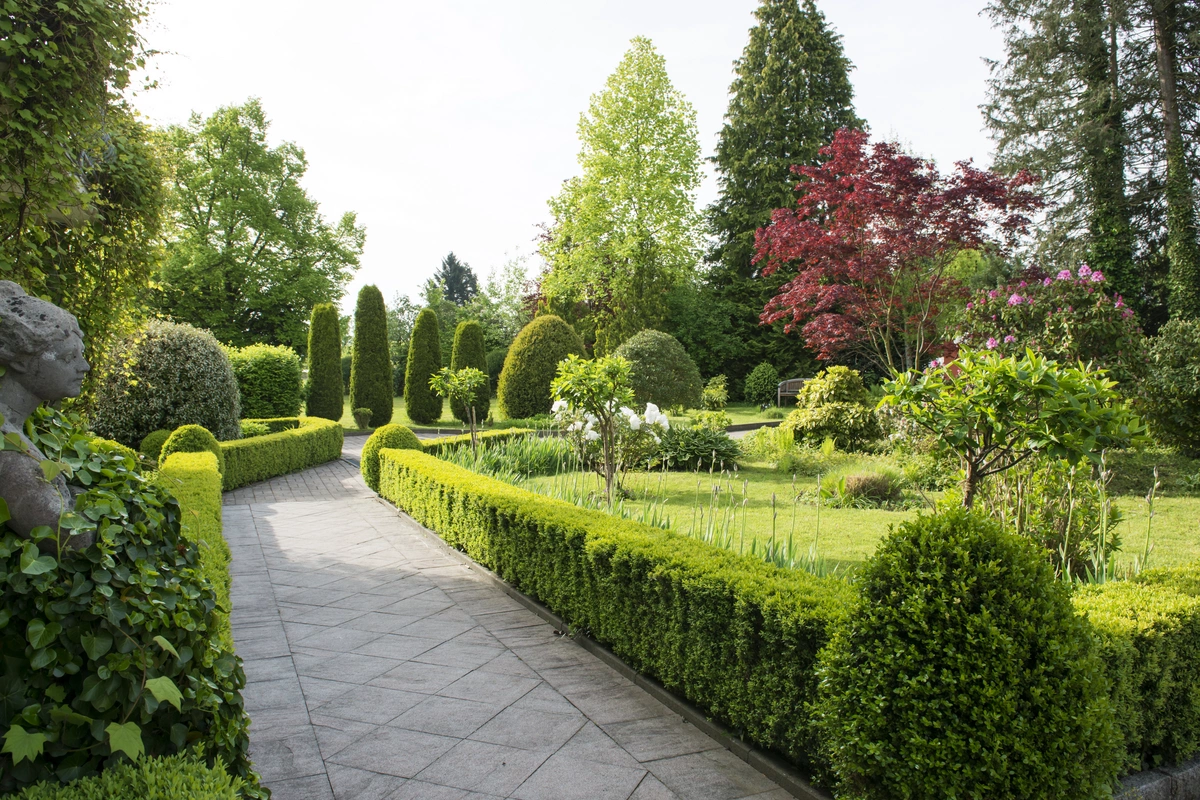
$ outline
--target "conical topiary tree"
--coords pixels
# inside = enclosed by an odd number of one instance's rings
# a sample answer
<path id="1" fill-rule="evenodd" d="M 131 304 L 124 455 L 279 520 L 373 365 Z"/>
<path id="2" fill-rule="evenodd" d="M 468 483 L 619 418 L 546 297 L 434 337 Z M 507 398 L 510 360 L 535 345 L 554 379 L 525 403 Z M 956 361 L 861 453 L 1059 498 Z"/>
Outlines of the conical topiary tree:
<path id="1" fill-rule="evenodd" d="M 306 411 L 308 416 L 320 417 L 336 421 L 341 419 L 343 413 L 344 387 L 341 366 L 341 336 L 337 310 L 332 303 L 320 303 L 313 308 L 308 337 L 308 354 L 309 366 Z"/>
<path id="2" fill-rule="evenodd" d="M 419 313 L 415 321 L 410 341 L 404 388 L 404 392 L 407 414 L 412 421 L 421 424 L 429 424 L 439 420 L 442 410 L 442 398 L 434 393 L 429 384 L 430 378 L 442 368 L 442 360 L 439 328 L 437 315 L 432 309 L 426 308 Z"/>
<path id="3" fill-rule="evenodd" d="M 371 411 L 370 425 L 379 427 L 390 422 L 393 413 L 391 367 L 387 334 L 387 313 L 382 293 L 375 285 L 367 285 L 360 290 L 355 311 L 350 386 L 350 405 L 352 409 L 367 408 Z"/>
<path id="4" fill-rule="evenodd" d="M 555 315 L 544 315 L 536 318 L 522 329 L 511 346 L 500 376 L 498 390 L 499 414 L 502 419 L 522 419 L 549 412 L 551 407 L 550 384 L 556 374 L 558 363 L 570 353 L 582 355 L 584 351 L 582 340 L 571 326 Z"/>
<path id="5" fill-rule="evenodd" d="M 459 322 L 455 332 L 450 369 L 454 372 L 467 367 L 473 367 L 487 374 L 488 370 L 483 328 L 479 322 L 472 320 Z M 475 417 L 477 422 L 482 422 L 488 415 L 490 404 L 490 387 L 486 386 L 474 396 Z M 453 415 L 465 424 L 469 424 L 470 420 L 466 404 L 452 402 L 451 407 Z"/>

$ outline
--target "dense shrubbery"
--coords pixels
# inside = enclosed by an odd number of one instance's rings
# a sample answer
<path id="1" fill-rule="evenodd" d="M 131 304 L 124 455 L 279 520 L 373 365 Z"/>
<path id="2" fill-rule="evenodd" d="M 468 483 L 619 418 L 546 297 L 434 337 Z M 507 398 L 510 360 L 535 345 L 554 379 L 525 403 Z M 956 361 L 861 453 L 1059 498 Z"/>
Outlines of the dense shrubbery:
<path id="1" fill-rule="evenodd" d="M 711 466 L 718 470 L 731 469 L 740 460 L 741 452 L 738 444 L 723 431 L 702 427 L 691 427 L 675 426 L 662 433 L 655 458 L 672 470 L 708 470 Z"/>
<path id="2" fill-rule="evenodd" d="M 181 754 L 159 758 L 143 758 L 135 763 L 124 763 L 113 766 L 98 776 L 84 778 L 66 785 L 47 782 L 29 787 L 13 797 L 14 800 L 237 800 L 241 797 L 242 780 L 227 774 L 222 766 L 210 767 L 195 757 Z"/>
<path id="3" fill-rule="evenodd" d="M 749 402 L 759 405 L 774 404 L 778 397 L 778 385 L 780 381 L 779 373 L 771 363 L 763 362 L 756 366 L 747 377 L 744 384 L 744 398 Z"/>
<path id="4" fill-rule="evenodd" d="M 655 330 L 643 330 L 619 346 L 613 354 L 625 358 L 631 363 L 631 383 L 637 403 L 643 406 L 651 402 L 664 409 L 676 407 L 697 408 L 700 404 L 703 385 L 698 368 L 679 342 L 671 335 Z"/>
<path id="5" fill-rule="evenodd" d="M 1200 320 L 1173 320 L 1164 326 L 1151 341 L 1149 369 L 1142 396 L 1154 436 L 1164 443 L 1176 447 L 1184 454 L 1193 457 L 1200 457 Z"/>
<path id="6" fill-rule="evenodd" d="M 487 369 L 491 389 L 493 396 L 497 391 L 501 372 L 509 350 L 507 347 L 490 350 L 486 355 Z"/>
<path id="7" fill-rule="evenodd" d="M 269 434 L 271 432 L 269 426 L 262 422 L 251 419 L 241 420 L 241 427 L 242 439 L 246 439 Z"/>
<path id="8" fill-rule="evenodd" d="M 247 484 L 294 472 L 334 460 L 341 456 L 344 432 L 339 423 L 321 418 L 256 420 L 268 426 L 270 434 L 221 444 L 225 462 L 223 474 L 223 489 L 228 491 Z"/>
<path id="9" fill-rule="evenodd" d="M 464 445 L 470 445 L 471 439 L 470 434 L 444 436 L 424 441 L 422 444 L 425 452 L 435 455 L 440 455 L 444 452 L 456 449 Z M 534 431 L 526 428 L 512 428 L 508 429 L 484 431 L 477 434 L 480 444 L 489 445 L 516 439 L 521 439 Z"/>
<path id="10" fill-rule="evenodd" d="M 483 328 L 477 321 L 468 320 L 459 323 L 456 328 L 453 342 L 450 369 L 455 373 L 467 367 L 478 369 L 486 375 L 488 370 Z M 489 415 L 491 391 L 489 386 L 486 382 L 474 395 L 472 404 L 475 409 L 476 423 L 482 423 Z M 453 415 L 465 425 L 471 422 L 466 403 L 457 403 L 452 401 L 450 404 Z"/>
<path id="11" fill-rule="evenodd" d="M 577 457 L 570 443 L 563 438 L 555 436 L 539 436 L 530 432 L 525 432 L 519 436 L 481 438 L 477 454 L 472 451 L 469 441 L 454 447 L 440 447 L 438 451 L 439 458 L 482 474 L 515 483 L 528 477 L 555 474 L 577 462 Z"/>
<path id="12" fill-rule="evenodd" d="M 505 419 L 524 419 L 549 412 L 552 404 L 550 385 L 556 375 L 559 363 L 570 354 L 583 355 L 583 344 L 577 333 L 558 316 L 544 315 L 536 318 L 523 328 L 511 345 L 500 376 L 498 387 L 498 415 Z"/>
<path id="13" fill-rule="evenodd" d="M 366 285 L 359 291 L 354 320 L 354 334 L 350 386 L 350 404 L 352 409 L 370 408 L 370 425 L 377 427 L 390 423 L 393 411 L 392 370 L 389 352 L 386 307 L 380 290 L 375 285 Z"/>
<path id="14" fill-rule="evenodd" d="M 404 392 L 406 413 L 411 420 L 419 424 L 429 424 L 435 422 L 442 416 L 443 399 L 434 393 L 430 386 L 430 380 L 442 367 L 439 321 L 433 309 L 425 308 L 417 316 L 412 331 L 407 360 Z"/>
<path id="15" fill-rule="evenodd" d="M 1086 622 L 1075 615 L 1067 589 L 1029 542 L 1001 531 L 998 525 L 961 509 L 900 525 L 858 575 L 858 601 L 821 656 L 820 700 L 816 708 L 816 729 L 840 790 L 839 797 L 884 800 L 900 797 L 955 797 L 1043 799 L 1107 797 L 1120 764 L 1119 743 L 1103 665 Z"/>
<path id="16" fill-rule="evenodd" d="M 157 462 L 164 444 L 171 434 L 171 431 L 165 430 L 156 430 L 146 435 L 139 444 L 138 448 L 141 453 L 153 462 Z"/>
<path id="17" fill-rule="evenodd" d="M 306 412 L 309 417 L 320 417 L 336 421 L 342 417 L 344 405 L 344 387 L 348 385 L 348 363 L 343 371 L 341 352 L 341 335 L 337 310 L 331 303 L 321 303 L 313 308 L 309 332 L 307 357 L 309 370 L 306 394 Z"/>
<path id="18" fill-rule="evenodd" d="M 792 431 L 797 441 L 812 445 L 821 443 L 827 438 L 832 438 L 840 448 L 853 449 L 879 437 L 881 432 L 874 409 L 875 405 L 858 372 L 842 366 L 835 366 L 821 372 L 803 385 L 796 399 L 797 407 L 784 421 L 780 427 Z"/>
<path id="19" fill-rule="evenodd" d="M 178 428 L 168 437 L 160 451 L 159 460 L 164 461 L 172 454 L 178 452 L 201 452 L 205 451 L 213 453 L 217 460 L 218 471 L 223 474 L 225 470 L 225 460 L 221 445 L 210 431 L 199 425 L 185 425 Z"/>
<path id="20" fill-rule="evenodd" d="M 93 429 L 102 436 L 136 447 L 147 434 L 160 429 L 173 429 L 186 424 L 203 425 L 220 440 L 236 439 L 239 435 L 240 408 L 237 383 L 227 353 L 210 333 L 185 325 L 154 321 L 141 330 L 119 341 L 112 352 L 112 371 L 98 380 L 91 422 Z"/>
<path id="21" fill-rule="evenodd" d="M 96 545 L 49 554 L 0 525 L 0 568 L 6 629 L 24 634 L 3 637 L 5 702 L 0 704 L 0 730 L 5 730 L 6 748 L 0 759 L 0 790 L 9 790 L 53 776 L 60 780 L 95 774 L 120 750 L 131 756 L 176 754 L 192 743 L 228 765 L 232 772 L 254 780 L 247 758 L 248 724 L 239 693 L 245 682 L 239 659 L 220 641 L 216 594 L 204 577 L 204 554 L 180 531 L 181 507 L 163 487 L 139 473 L 134 460 L 116 451 L 90 447 L 86 433 L 75 423 L 48 412 L 36 420 L 34 441 L 50 459 L 59 459 L 71 468 L 72 483 L 84 490 L 77 503 L 82 512 L 63 519 L 67 529 L 95 531 Z"/>
<path id="22" fill-rule="evenodd" d="M 389 424 L 375 430 L 364 445 L 360 458 L 360 471 L 366 484 L 374 491 L 379 492 L 379 453 L 381 449 L 390 448 L 422 450 L 422 444 L 416 435 L 407 427 L 396 424 Z"/>
<path id="23" fill-rule="evenodd" d="M 301 402 L 301 364 L 299 356 L 290 347 L 255 344 L 242 348 L 231 348 L 228 352 L 238 387 L 240 402 L 240 412 L 243 417 L 256 418 L 294 416 L 299 413 Z"/>

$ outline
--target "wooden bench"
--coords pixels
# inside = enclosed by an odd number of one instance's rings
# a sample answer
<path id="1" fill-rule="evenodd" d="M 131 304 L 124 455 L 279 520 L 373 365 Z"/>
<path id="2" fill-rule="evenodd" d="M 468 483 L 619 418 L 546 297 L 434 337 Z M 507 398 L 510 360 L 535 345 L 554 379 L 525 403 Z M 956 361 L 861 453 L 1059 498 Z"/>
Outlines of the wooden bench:
<path id="1" fill-rule="evenodd" d="M 777 406 L 782 406 L 782 402 L 784 398 L 788 398 L 795 399 L 808 379 L 797 378 L 782 381 L 778 384 L 777 391 Z"/>

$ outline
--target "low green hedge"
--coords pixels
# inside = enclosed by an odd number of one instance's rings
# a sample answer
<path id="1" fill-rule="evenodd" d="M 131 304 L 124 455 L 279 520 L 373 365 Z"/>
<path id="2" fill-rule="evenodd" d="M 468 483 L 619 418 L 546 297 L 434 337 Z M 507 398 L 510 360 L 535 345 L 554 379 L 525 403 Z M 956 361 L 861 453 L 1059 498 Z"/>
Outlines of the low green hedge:
<path id="1" fill-rule="evenodd" d="M 168 456 L 158 471 L 158 480 L 179 502 L 181 513 L 181 529 L 186 538 L 198 545 L 201 555 L 201 572 L 213 586 L 217 599 L 217 607 L 214 615 L 217 620 L 217 632 L 223 645 L 232 650 L 234 646 L 229 621 L 231 579 L 229 569 L 231 553 L 222 531 L 222 483 L 215 456 L 208 452 L 178 452 Z"/>
<path id="2" fill-rule="evenodd" d="M 608 646 L 634 668 L 655 678 L 762 747 L 779 752 L 804 765 L 812 754 L 807 709 L 816 692 L 815 659 L 852 598 L 849 586 L 842 580 L 817 578 L 805 572 L 780 570 L 756 558 L 740 556 L 672 533 L 544 497 L 411 450 L 381 451 L 381 494 L 446 540 Z"/>
<path id="3" fill-rule="evenodd" d="M 279 430 L 268 435 L 220 443 L 225 456 L 223 489 L 227 491 L 255 482 L 298 471 L 339 458 L 343 444 L 343 429 L 338 422 L 312 417 L 295 420 L 285 419 L 257 420 Z"/>
<path id="4" fill-rule="evenodd" d="M 1098 635 L 1112 694 L 1117 723 L 1126 744 L 1125 771 L 1130 773 L 1162 764 L 1181 763 L 1200 751 L 1200 598 L 1181 593 L 1166 580 L 1171 574 L 1166 572 L 1161 583 L 1116 582 L 1079 588 L 1074 598 L 1076 608 L 1087 615 Z M 1184 581 L 1188 573 L 1178 572 Z"/>
<path id="5" fill-rule="evenodd" d="M 445 450 L 454 448 L 464 444 L 469 445 L 471 441 L 470 433 L 466 434 L 441 437 L 430 440 L 426 440 L 422 442 L 425 452 L 435 455 L 440 454 Z M 480 443 L 487 442 L 497 442 L 521 437 L 533 432 L 531 429 L 521 428 L 510 428 L 512 429 L 481 431 L 477 433 Z"/>
<path id="6" fill-rule="evenodd" d="M 297 417 L 280 417 L 276 418 L 247 418 L 242 420 L 242 422 L 254 422 L 266 425 L 270 433 L 276 433 L 297 428 L 301 422 L 301 418 Z"/>
<path id="7" fill-rule="evenodd" d="M 158 758 L 142 758 L 135 762 L 126 762 L 113 767 L 96 776 L 79 779 L 68 784 L 44 782 L 31 786 L 12 796 L 13 800 L 180 800 L 236 800 L 241 797 L 242 781 L 227 774 L 222 766 L 209 767 L 194 757 L 181 755 Z"/>

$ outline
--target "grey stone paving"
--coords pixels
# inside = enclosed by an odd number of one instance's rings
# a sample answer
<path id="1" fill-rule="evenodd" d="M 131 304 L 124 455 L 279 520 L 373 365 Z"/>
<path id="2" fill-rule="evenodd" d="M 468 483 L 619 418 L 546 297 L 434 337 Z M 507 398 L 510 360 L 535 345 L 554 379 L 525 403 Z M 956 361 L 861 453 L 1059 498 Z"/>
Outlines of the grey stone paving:
<path id="1" fill-rule="evenodd" d="M 251 717 L 251 756 L 276 799 L 447 800 L 518 798 L 522 800 L 736 800 L 787 800 L 787 793 L 486 580 L 440 551 L 415 522 L 377 500 L 361 481 L 354 463 L 340 461 L 226 494 L 224 532 L 233 551 L 233 633 L 247 673 L 246 704 Z"/>

